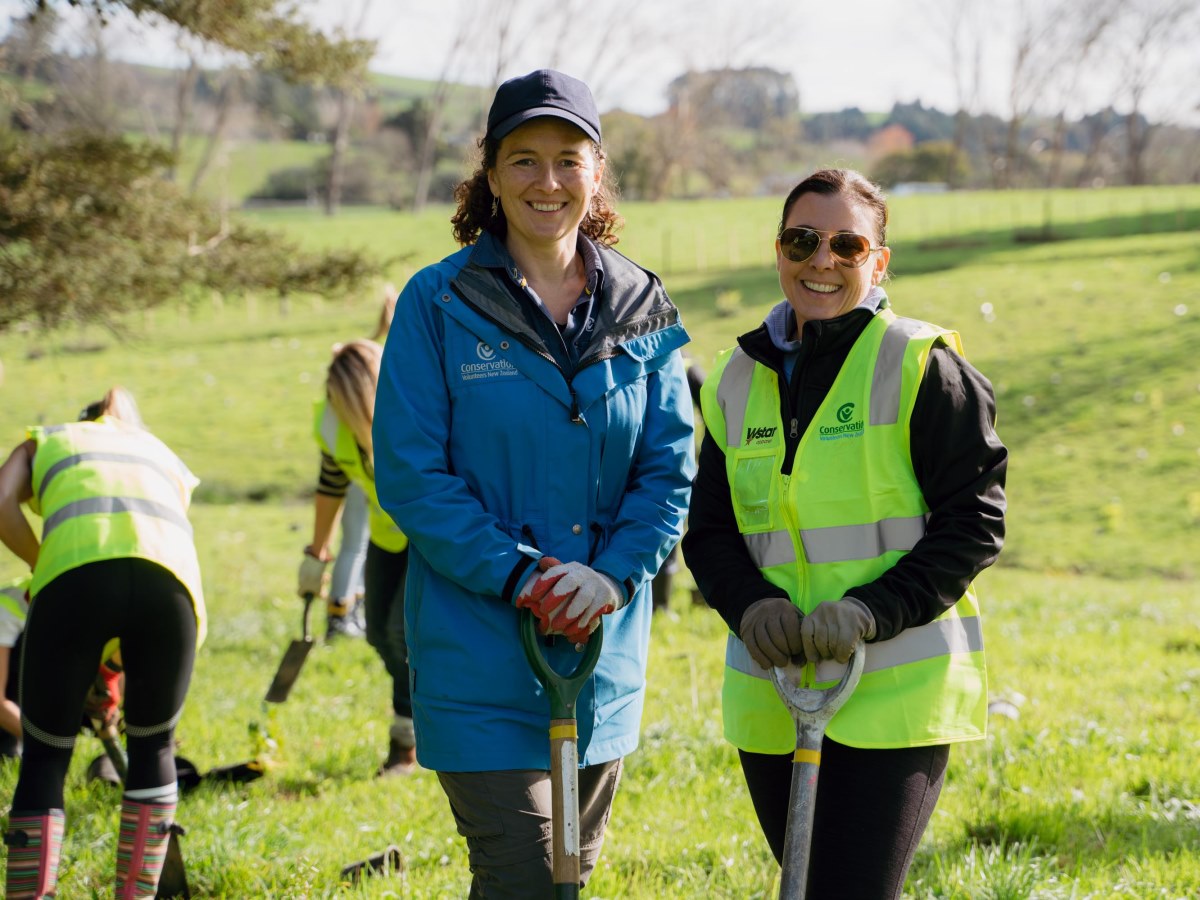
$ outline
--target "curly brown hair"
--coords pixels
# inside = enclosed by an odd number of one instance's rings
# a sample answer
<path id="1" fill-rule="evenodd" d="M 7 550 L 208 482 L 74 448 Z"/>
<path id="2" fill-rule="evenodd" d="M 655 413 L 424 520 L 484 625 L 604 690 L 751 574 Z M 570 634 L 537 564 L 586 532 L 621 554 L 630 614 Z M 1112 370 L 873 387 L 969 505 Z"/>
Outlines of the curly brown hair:
<path id="1" fill-rule="evenodd" d="M 488 183 L 487 172 L 495 167 L 500 143 L 497 139 L 484 137 L 478 143 L 480 162 L 472 175 L 458 185 L 454 193 L 457 209 L 451 220 L 455 241 L 464 246 L 474 243 L 482 231 L 487 230 L 503 241 L 507 230 L 507 222 L 501 206 L 493 216 L 492 205 L 495 198 Z M 624 220 L 614 209 L 618 190 L 606 166 L 599 186 L 592 197 L 590 206 L 579 227 L 586 236 L 607 246 L 614 246 L 619 240 L 616 233 L 624 224 Z M 603 164 L 607 158 L 600 144 L 593 142 L 592 147 L 598 163 Z"/>

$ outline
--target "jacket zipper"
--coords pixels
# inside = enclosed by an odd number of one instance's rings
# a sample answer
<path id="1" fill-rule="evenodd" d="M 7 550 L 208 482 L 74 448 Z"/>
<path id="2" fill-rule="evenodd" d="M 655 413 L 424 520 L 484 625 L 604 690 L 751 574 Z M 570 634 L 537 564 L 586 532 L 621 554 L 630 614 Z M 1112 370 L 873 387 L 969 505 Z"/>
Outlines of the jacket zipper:
<path id="1" fill-rule="evenodd" d="M 785 437 L 785 449 L 780 471 L 783 476 L 790 477 L 792 470 L 795 454 L 800 438 L 799 421 L 794 409 L 794 405 L 789 383 L 784 370 L 776 367 L 769 361 L 743 348 L 746 353 L 757 363 L 763 365 L 775 373 L 778 381 L 780 397 L 781 417 L 786 426 Z M 798 359 L 796 365 L 801 367 L 797 381 L 797 388 L 803 381 L 804 370 L 807 366 L 809 354 L 802 354 L 802 358 Z"/>

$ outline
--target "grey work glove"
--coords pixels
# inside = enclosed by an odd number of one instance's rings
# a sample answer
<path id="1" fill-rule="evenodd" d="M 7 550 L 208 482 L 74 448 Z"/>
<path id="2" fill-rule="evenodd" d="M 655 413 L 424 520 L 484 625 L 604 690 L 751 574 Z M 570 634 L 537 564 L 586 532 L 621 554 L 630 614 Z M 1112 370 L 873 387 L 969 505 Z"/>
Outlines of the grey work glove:
<path id="1" fill-rule="evenodd" d="M 793 661 L 803 663 L 805 656 L 802 641 L 802 627 L 803 614 L 789 599 L 781 597 L 771 597 L 759 600 L 750 605 L 742 616 L 739 635 L 755 662 L 764 668 L 787 665 Z"/>
<path id="2" fill-rule="evenodd" d="M 801 628 L 804 655 L 808 660 L 833 659 L 840 663 L 847 662 L 859 640 L 869 640 L 875 636 L 875 623 L 873 615 L 861 601 L 848 595 L 837 601 L 824 601 L 804 618 Z"/>

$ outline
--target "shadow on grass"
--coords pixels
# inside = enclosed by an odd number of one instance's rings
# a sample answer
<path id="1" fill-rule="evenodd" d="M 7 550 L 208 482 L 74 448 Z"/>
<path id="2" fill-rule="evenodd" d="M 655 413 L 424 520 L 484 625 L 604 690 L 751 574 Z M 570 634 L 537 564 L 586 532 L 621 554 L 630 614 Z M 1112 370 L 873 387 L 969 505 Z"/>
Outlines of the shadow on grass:
<path id="1" fill-rule="evenodd" d="M 213 479 L 204 479 L 196 489 L 193 495 L 193 502 L 212 505 L 255 504 L 263 504 L 285 501 L 311 502 L 313 491 L 311 485 L 282 484 L 271 482 L 263 482 L 248 484 L 239 484 Z"/>
<path id="2" fill-rule="evenodd" d="M 1069 868 L 1086 869 L 1091 865 L 1120 864 L 1139 857 L 1160 857 L 1186 847 L 1200 847 L 1200 819 L 1159 809 L 1104 810 L 1097 815 L 1087 815 L 1081 810 L 1065 809 L 1061 806 L 1043 805 L 1009 815 L 988 815 L 966 826 L 966 838 L 952 850 L 964 850 L 974 845 L 985 847 L 1036 846 L 1043 855 L 1057 856 Z"/>

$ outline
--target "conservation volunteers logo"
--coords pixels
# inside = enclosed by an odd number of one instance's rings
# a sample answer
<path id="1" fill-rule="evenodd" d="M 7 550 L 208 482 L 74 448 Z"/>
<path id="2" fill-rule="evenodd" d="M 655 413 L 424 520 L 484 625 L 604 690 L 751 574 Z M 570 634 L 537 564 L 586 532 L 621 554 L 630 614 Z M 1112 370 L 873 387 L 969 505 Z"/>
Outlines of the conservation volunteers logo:
<path id="1" fill-rule="evenodd" d="M 835 413 L 836 424 L 827 425 L 822 423 L 819 428 L 819 439 L 825 441 L 859 437 L 863 436 L 865 424 L 861 416 L 856 416 L 856 408 L 854 403 L 848 402 L 839 406 Z"/>
<path id="2" fill-rule="evenodd" d="M 485 342 L 479 341 L 475 349 L 475 355 L 479 361 L 462 362 L 459 367 L 461 381 L 475 381 L 500 377 L 514 376 L 518 373 L 516 367 L 503 357 L 498 357 L 495 349 Z"/>

